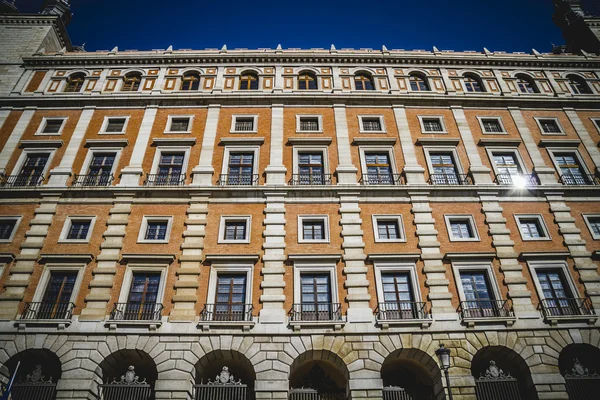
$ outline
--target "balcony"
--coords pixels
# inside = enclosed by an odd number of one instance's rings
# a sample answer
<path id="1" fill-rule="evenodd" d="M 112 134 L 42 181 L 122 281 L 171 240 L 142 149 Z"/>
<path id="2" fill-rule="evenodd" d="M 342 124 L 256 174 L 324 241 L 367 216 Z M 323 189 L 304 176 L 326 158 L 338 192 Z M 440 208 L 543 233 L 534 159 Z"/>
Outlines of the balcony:
<path id="1" fill-rule="evenodd" d="M 589 185 L 600 185 L 600 179 L 595 176 L 596 175 L 590 174 L 582 174 L 576 175 L 568 174 L 564 174 L 560 176 L 559 182 L 564 185 L 574 186 Z"/>
<path id="2" fill-rule="evenodd" d="M 289 185 L 297 186 L 316 185 L 331 185 L 332 183 L 331 174 L 293 174 L 292 180 L 288 181 Z"/>
<path id="3" fill-rule="evenodd" d="M 473 185 L 474 183 L 471 176 L 468 174 L 431 174 L 429 178 L 428 183 L 432 185 Z"/>
<path id="4" fill-rule="evenodd" d="M 341 311 L 341 303 L 304 303 L 302 304 L 293 304 L 289 313 L 290 319 L 290 325 L 294 326 L 295 328 L 304 325 L 333 325 L 336 330 L 340 330 L 344 322 Z"/>
<path id="5" fill-rule="evenodd" d="M 169 174 L 147 174 L 144 182 L 144 186 L 151 187 L 181 186 L 183 186 L 186 178 L 186 174 L 177 174 L 173 175 Z"/>
<path id="6" fill-rule="evenodd" d="M 126 303 L 115 303 L 109 317 L 107 324 L 110 329 L 115 329 L 119 325 L 137 325 L 148 326 L 150 330 L 154 330 L 161 325 L 161 318 L 163 306 L 161 303 L 147 303 L 130 302 Z"/>
<path id="7" fill-rule="evenodd" d="M 255 186 L 258 182 L 258 174 L 221 174 L 218 181 L 218 186 Z"/>
<path id="8" fill-rule="evenodd" d="M 4 178 L 1 182 L 1 185 L 6 188 L 11 187 L 17 188 L 18 187 L 34 187 L 41 186 L 44 180 L 44 175 L 12 175 L 4 176 Z"/>
<path id="9" fill-rule="evenodd" d="M 365 185 L 400 185 L 402 182 L 402 174 L 387 174 L 364 174 L 363 175 L 359 183 Z"/>
<path id="10" fill-rule="evenodd" d="M 586 297 L 587 298 L 567 298 L 545 299 L 540 302 L 540 308 L 545 320 L 555 325 L 558 321 L 565 320 L 571 321 L 576 320 L 584 320 L 591 324 L 595 322 L 598 318 L 590 299 Z"/>
<path id="11" fill-rule="evenodd" d="M 20 316 L 15 325 L 21 328 L 29 326 L 47 326 L 49 325 L 58 327 L 59 329 L 63 329 L 70 325 L 73 312 L 75 305 L 71 302 L 27 302 Z"/>
<path id="12" fill-rule="evenodd" d="M 398 301 L 400 302 L 388 302 L 378 303 L 378 307 L 374 310 L 378 324 L 383 326 L 396 325 L 401 325 L 415 323 L 427 328 L 431 323 L 431 316 L 426 309 L 426 303 L 424 302 Z"/>
<path id="13" fill-rule="evenodd" d="M 460 303 L 459 312 L 462 322 L 470 326 L 473 326 L 477 323 L 495 323 L 502 322 L 511 325 L 514 323 L 515 317 L 508 300 L 468 300 Z"/>
<path id="14" fill-rule="evenodd" d="M 250 329 L 254 324 L 252 312 L 253 312 L 253 308 L 252 304 L 206 304 L 200 315 L 200 321 L 198 325 L 200 327 L 204 330 L 208 330 L 211 326 L 232 327 L 241 327 L 246 331 Z"/>
<path id="15" fill-rule="evenodd" d="M 506 185 L 522 187 L 523 186 L 537 186 L 540 184 L 537 175 L 533 174 L 521 174 L 517 175 L 511 174 L 497 174 L 495 181 L 498 185 Z"/>
<path id="16" fill-rule="evenodd" d="M 110 186 L 114 178 L 112 174 L 91 174 L 87 175 L 74 175 L 72 186 L 75 187 L 103 187 Z"/>

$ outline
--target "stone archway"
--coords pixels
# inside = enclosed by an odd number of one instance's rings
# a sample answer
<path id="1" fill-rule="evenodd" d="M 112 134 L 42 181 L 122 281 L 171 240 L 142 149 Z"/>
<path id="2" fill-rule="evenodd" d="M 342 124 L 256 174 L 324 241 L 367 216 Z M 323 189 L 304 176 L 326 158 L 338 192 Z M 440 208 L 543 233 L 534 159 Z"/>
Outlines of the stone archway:
<path id="1" fill-rule="evenodd" d="M 105 400 L 119 400 L 125 398 L 139 400 L 154 400 L 155 396 L 154 391 L 154 386 L 158 376 L 157 368 L 153 359 L 145 351 L 128 349 L 126 350 L 119 350 L 110 354 L 100 363 L 98 373 L 103 382 L 100 386 L 101 397 Z"/>
<path id="2" fill-rule="evenodd" d="M 571 400 L 595 400 L 600 392 L 600 349 L 594 346 L 587 344 L 569 344 L 560 352 L 558 361 L 560 372 L 564 376 L 568 395 Z"/>
<path id="3" fill-rule="evenodd" d="M 54 400 L 56 397 L 56 389 L 57 383 L 62 375 L 62 365 L 58 356 L 49 350 L 45 349 L 27 349 L 12 356 L 5 364 L 2 372 L 8 377 L 12 376 L 18 366 L 15 381 L 11 391 L 11 400 L 28 400 L 32 399 L 41 400 Z"/>
<path id="4" fill-rule="evenodd" d="M 435 400 L 444 398 L 444 390 L 441 379 L 441 373 L 437 363 L 431 356 L 419 349 L 399 349 L 389 354 L 382 364 L 381 373 L 384 387 L 383 394 L 383 400 Z"/>
<path id="5" fill-rule="evenodd" d="M 255 370 L 249 359 L 243 354 L 237 351 L 231 350 L 215 350 L 204 355 L 195 365 L 195 373 L 194 400 L 226 400 L 230 399 L 243 400 L 254 400 L 254 385 L 256 378 Z"/>
<path id="6" fill-rule="evenodd" d="M 290 376 L 289 381 L 290 385 L 289 400 L 318 400 L 322 399 L 333 400 L 346 400 L 349 396 L 349 372 L 347 366 L 339 356 L 332 352 L 325 350 L 310 350 L 298 356 L 293 362 L 290 368 Z"/>

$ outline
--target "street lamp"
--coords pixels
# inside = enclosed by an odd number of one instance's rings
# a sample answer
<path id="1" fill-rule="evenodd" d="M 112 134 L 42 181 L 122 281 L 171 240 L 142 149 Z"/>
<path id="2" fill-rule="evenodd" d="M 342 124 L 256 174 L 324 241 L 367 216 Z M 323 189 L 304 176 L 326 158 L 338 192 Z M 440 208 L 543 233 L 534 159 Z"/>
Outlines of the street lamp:
<path id="1" fill-rule="evenodd" d="M 450 366 L 450 349 L 445 348 L 444 344 L 440 342 L 439 348 L 435 352 L 438 358 L 439 364 L 440 362 L 441 367 L 444 371 L 446 382 L 448 393 L 448 399 L 453 400 L 450 384 L 448 370 Z"/>

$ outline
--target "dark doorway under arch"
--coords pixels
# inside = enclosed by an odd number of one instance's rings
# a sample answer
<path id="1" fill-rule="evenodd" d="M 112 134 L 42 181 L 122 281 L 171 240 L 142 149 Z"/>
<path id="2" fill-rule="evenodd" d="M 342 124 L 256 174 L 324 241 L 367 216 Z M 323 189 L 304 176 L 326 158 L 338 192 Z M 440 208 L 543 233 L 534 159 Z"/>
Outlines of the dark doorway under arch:
<path id="1" fill-rule="evenodd" d="M 563 349 L 559 356 L 559 369 L 565 380 L 567 392 L 570 400 L 594 400 L 598 398 L 600 391 L 600 349 L 594 346 L 587 344 L 570 344 Z"/>
<path id="2" fill-rule="evenodd" d="M 11 400 L 54 400 L 56 397 L 56 385 L 62 374 L 62 365 L 57 355 L 46 349 L 28 349 L 16 354 L 8 360 L 4 366 L 7 370 L 8 376 L 12 376 L 18 366 L 16 377 L 11 393 Z"/>
<path id="3" fill-rule="evenodd" d="M 345 364 L 336 354 L 326 351 L 316 352 L 312 351 L 308 351 L 295 359 L 290 369 L 290 391 L 289 400 L 347 400 L 349 392 L 348 386 L 349 373 Z"/>
<path id="4" fill-rule="evenodd" d="M 102 361 L 99 366 L 103 383 L 100 387 L 102 400 L 109 400 L 133 399 L 137 400 L 155 400 L 154 385 L 158 376 L 156 365 L 153 359 L 145 352 L 138 350 L 120 350 L 111 354 Z"/>
<path id="5" fill-rule="evenodd" d="M 195 378 L 196 384 L 194 388 L 194 400 L 227 400 L 231 399 L 242 400 L 254 400 L 254 384 L 256 377 L 253 365 L 244 354 L 235 351 L 218 350 L 208 353 L 197 362 L 195 366 Z"/>
<path id="6" fill-rule="evenodd" d="M 440 369 L 434 359 L 423 351 L 416 349 L 398 349 L 387 356 L 382 366 L 381 372 L 384 388 L 383 396 L 384 400 L 435 400 L 444 398 L 444 390 L 442 385 Z"/>

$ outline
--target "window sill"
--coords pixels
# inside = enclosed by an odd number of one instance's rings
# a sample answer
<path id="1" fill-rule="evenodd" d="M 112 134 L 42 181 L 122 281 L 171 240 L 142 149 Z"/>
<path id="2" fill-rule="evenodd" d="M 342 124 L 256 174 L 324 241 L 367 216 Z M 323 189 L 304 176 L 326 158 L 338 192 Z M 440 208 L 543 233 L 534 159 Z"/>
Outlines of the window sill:
<path id="1" fill-rule="evenodd" d="M 17 320 L 14 325 L 18 328 L 19 331 L 25 330 L 26 328 L 39 327 L 50 328 L 54 327 L 58 330 L 64 330 L 72 324 L 72 320 L 68 319 L 32 319 L 30 320 Z"/>
<path id="2" fill-rule="evenodd" d="M 85 244 L 89 243 L 89 239 L 75 240 L 77 239 L 60 239 L 59 238 L 58 243 L 63 244 Z"/>
<path id="3" fill-rule="evenodd" d="M 480 318 L 463 318 L 462 323 L 469 327 L 473 327 L 476 325 L 504 324 L 508 327 L 512 326 L 516 320 L 516 317 L 482 317 Z"/>
<path id="4" fill-rule="evenodd" d="M 200 321 L 197 326 L 200 329 L 204 331 L 208 331 L 212 328 L 216 328 L 225 329 L 229 328 L 236 329 L 241 329 L 245 332 L 249 331 L 254 327 L 255 323 L 254 321 Z"/>
<path id="5" fill-rule="evenodd" d="M 598 319 L 598 315 L 563 315 L 561 316 L 546 316 L 544 319 L 545 322 L 553 326 L 560 324 L 558 323 L 579 322 L 586 322 L 590 325 L 594 325 Z"/>
<path id="6" fill-rule="evenodd" d="M 250 242 L 249 240 L 245 239 L 243 240 L 220 240 L 219 239 L 218 244 L 249 244 Z"/>
<path id="7" fill-rule="evenodd" d="M 395 327 L 410 326 L 419 326 L 424 329 L 428 328 L 432 325 L 433 320 L 429 318 L 425 319 L 408 319 L 388 320 L 384 320 L 376 319 L 376 324 L 380 326 L 384 330 L 388 329 L 393 326 Z"/>
<path id="8" fill-rule="evenodd" d="M 162 324 L 162 320 L 152 320 L 154 321 L 146 320 L 107 320 L 105 325 L 109 330 L 113 331 L 120 327 L 146 328 L 151 331 L 157 330 Z"/>
<path id="9" fill-rule="evenodd" d="M 303 328 L 315 327 L 322 328 L 331 328 L 335 331 L 340 331 L 345 326 L 346 322 L 345 320 L 340 320 L 336 321 L 290 321 L 289 324 L 295 331 L 299 331 Z"/>

